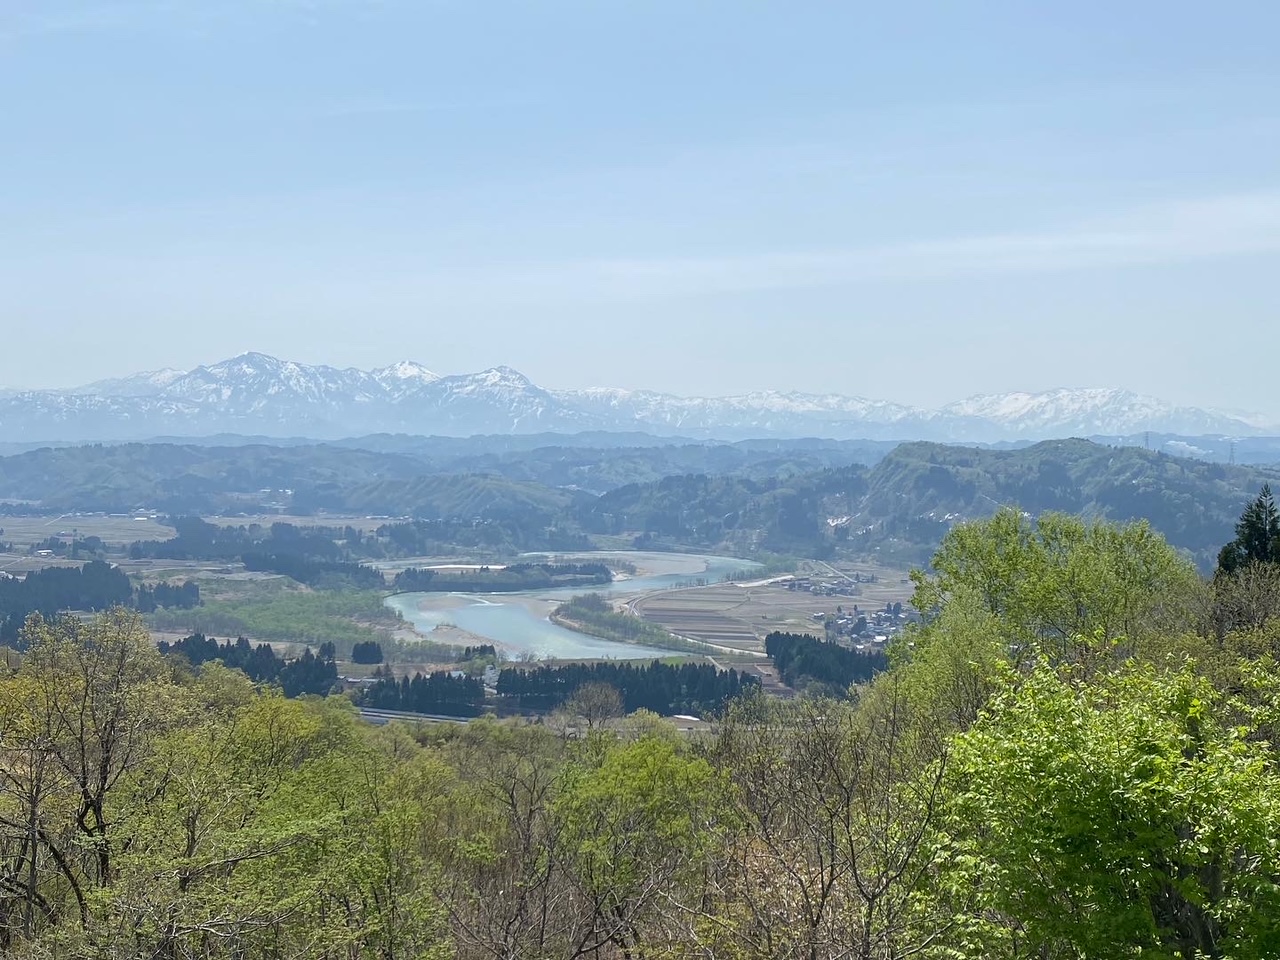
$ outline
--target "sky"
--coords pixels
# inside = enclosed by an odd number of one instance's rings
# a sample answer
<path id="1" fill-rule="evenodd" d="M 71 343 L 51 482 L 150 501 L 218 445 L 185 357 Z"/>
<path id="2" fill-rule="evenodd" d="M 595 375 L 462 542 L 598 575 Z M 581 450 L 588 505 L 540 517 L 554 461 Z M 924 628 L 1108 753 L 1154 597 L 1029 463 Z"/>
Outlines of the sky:
<path id="1" fill-rule="evenodd" d="M 621 386 L 704 396 L 770 389 L 844 393 L 930 406 L 974 394 L 1073 386 L 1119 386 L 1186 404 L 1280 415 L 1275 373 L 1280 311 L 1280 3 L 1266 2 L 837 2 L 712 0 L 0 0 L 0 387 L 68 386 L 139 370 L 194 366 L 252 350 L 310 363 L 371 367 L 409 358 L 448 375 L 507 363 L 548 387 Z"/>

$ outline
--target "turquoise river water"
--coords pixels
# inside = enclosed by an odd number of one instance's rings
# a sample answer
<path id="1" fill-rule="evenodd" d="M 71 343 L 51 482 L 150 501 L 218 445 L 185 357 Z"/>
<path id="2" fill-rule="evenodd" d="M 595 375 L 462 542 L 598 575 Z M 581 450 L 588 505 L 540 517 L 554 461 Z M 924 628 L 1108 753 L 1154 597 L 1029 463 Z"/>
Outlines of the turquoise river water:
<path id="1" fill-rule="evenodd" d="M 586 591 L 578 587 L 565 590 L 524 591 L 504 594 L 409 593 L 390 596 L 385 603 L 424 634 L 446 623 L 487 639 L 518 655 L 524 653 L 538 657 L 642 659 L 669 656 L 670 651 L 595 638 L 558 626 L 547 619 L 552 609 L 572 596 Z M 752 561 L 723 557 L 679 554 L 624 553 L 575 554 L 573 558 L 624 559 L 636 565 L 641 574 L 590 590 L 613 596 L 633 596 L 667 589 L 701 578 L 713 583 L 722 580 L 727 574 L 756 566 Z"/>

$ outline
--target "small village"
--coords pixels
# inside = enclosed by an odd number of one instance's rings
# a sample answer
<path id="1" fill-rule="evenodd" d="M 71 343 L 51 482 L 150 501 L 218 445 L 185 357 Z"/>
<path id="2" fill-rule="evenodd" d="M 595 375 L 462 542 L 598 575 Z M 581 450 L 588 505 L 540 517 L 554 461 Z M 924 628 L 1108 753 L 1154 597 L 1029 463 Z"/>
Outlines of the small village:
<path id="1" fill-rule="evenodd" d="M 873 574 L 838 574 L 833 571 L 833 576 L 799 576 L 785 580 L 785 587 L 790 591 L 808 593 L 816 597 L 848 597 L 855 601 L 849 604 L 838 604 L 834 611 L 816 611 L 809 616 L 815 625 L 822 623 L 827 641 L 843 643 L 859 650 L 881 650 L 910 623 L 919 622 L 920 618 L 916 610 L 898 599 L 879 605 L 853 599 L 861 597 L 863 584 L 877 584 L 878 578 Z"/>

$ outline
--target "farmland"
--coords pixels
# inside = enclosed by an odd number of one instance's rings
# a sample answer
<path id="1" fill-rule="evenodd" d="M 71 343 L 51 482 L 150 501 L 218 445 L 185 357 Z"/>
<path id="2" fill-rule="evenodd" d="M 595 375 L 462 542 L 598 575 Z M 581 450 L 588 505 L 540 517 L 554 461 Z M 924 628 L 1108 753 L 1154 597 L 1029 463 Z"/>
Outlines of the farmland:
<path id="1" fill-rule="evenodd" d="M 849 593 L 841 595 L 815 595 L 806 591 L 788 589 L 785 581 L 721 584 L 653 593 L 629 601 L 627 605 L 634 613 L 665 628 L 675 634 L 746 652 L 763 652 L 763 638 L 770 632 L 815 632 L 814 614 L 835 614 L 838 608 L 847 611 L 856 605 L 864 609 L 880 609 L 887 603 L 900 602 L 905 604 L 910 598 L 912 587 L 902 572 L 880 568 L 874 581 L 847 585 Z M 823 628 L 816 624 L 819 634 Z"/>

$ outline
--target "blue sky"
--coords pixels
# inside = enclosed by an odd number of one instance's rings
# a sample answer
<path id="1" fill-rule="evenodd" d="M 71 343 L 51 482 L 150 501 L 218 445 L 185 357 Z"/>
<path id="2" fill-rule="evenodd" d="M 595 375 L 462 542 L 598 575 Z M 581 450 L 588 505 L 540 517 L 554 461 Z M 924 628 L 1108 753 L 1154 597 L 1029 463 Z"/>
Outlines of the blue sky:
<path id="1" fill-rule="evenodd" d="M 1273 3 L 826 3 L 417 0 L 6 0 L 0 7 L 0 315 L 4 330 L 0 386 L 64 385 L 151 367 L 188 367 L 252 349 L 310 362 L 370 366 L 412 357 L 445 374 L 507 363 L 552 387 L 615 385 L 708 395 L 762 389 L 833 391 L 931 405 L 975 393 L 1072 385 L 1120 385 L 1185 403 L 1280 413 L 1273 375 L 1280 290 L 1280 5 Z"/>

